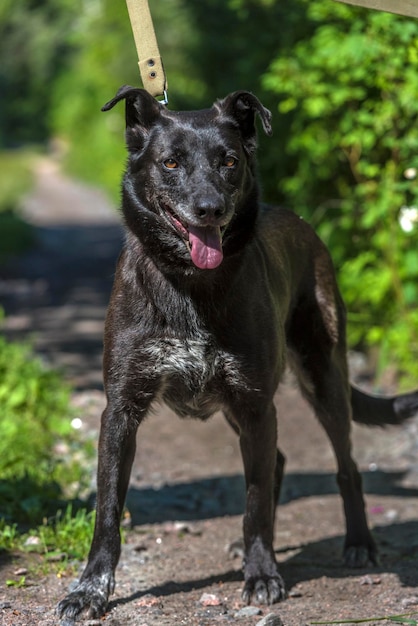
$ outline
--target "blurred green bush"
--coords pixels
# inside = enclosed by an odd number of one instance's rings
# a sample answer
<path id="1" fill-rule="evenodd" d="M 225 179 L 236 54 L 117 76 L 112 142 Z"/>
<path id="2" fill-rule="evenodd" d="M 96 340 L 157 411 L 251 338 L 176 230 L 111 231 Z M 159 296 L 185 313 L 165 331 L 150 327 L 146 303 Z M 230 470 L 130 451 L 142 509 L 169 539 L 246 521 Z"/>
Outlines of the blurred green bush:
<path id="1" fill-rule="evenodd" d="M 418 222 L 418 187 L 416 178 L 418 163 L 418 22 L 380 12 L 363 10 L 323 0 L 305 1 L 306 17 L 312 24 L 312 33 L 295 43 L 290 54 L 275 59 L 264 79 L 265 88 L 274 91 L 280 99 L 279 110 L 289 119 L 289 134 L 286 148 L 295 169 L 281 181 L 285 195 L 314 225 L 331 250 L 338 271 L 339 281 L 349 312 L 349 342 L 351 346 L 380 346 L 378 369 L 383 370 L 395 364 L 405 384 L 413 384 L 418 377 Z"/>
<path id="2" fill-rule="evenodd" d="M 9 342 L 0 335 L 0 517 L 7 521 L 26 523 L 41 523 L 43 518 L 53 514 L 66 498 L 75 497 L 74 484 L 78 486 L 76 491 L 81 491 L 88 477 L 81 459 L 90 453 L 90 443 L 81 443 L 71 426 L 70 389 L 58 373 L 45 367 L 39 358 L 33 355 L 29 345 Z M 60 441 L 65 443 L 65 453 L 59 447 Z"/>
<path id="3" fill-rule="evenodd" d="M 5 150 L 0 152 L 0 264 L 10 255 L 19 253 L 27 249 L 33 242 L 33 234 L 32 229 L 22 218 L 19 214 L 19 206 L 22 196 L 29 191 L 33 183 L 33 173 L 32 169 L 34 154 L 32 150 Z"/>

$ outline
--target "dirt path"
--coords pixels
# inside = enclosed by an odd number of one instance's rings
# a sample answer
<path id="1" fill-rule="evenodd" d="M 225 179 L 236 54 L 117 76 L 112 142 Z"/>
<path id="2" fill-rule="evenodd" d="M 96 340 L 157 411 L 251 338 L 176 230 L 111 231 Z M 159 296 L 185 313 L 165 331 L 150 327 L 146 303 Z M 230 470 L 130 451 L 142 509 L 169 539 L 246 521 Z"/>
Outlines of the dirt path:
<path id="1" fill-rule="evenodd" d="M 111 286 L 115 263 L 122 240 L 118 214 L 103 194 L 85 185 L 68 179 L 60 173 L 58 166 L 48 158 L 38 163 L 36 190 L 24 201 L 23 214 L 36 229 L 36 247 L 8 268 L 4 280 L 0 280 L 0 296 L 7 315 L 4 330 L 9 337 L 16 338 L 31 336 L 38 351 L 55 366 L 63 367 L 74 383 L 81 389 L 100 388 L 103 320 Z"/>
<path id="2" fill-rule="evenodd" d="M 240 599 L 242 583 L 240 558 L 229 558 L 226 549 L 240 534 L 244 498 L 241 461 L 235 437 L 218 415 L 206 424 L 178 420 L 169 410 L 162 409 L 141 427 L 128 504 L 135 529 L 129 532 L 117 573 L 117 589 L 105 619 L 91 623 L 115 626 L 157 626 L 236 624 L 244 626 L 282 623 L 293 626 L 324 620 L 339 620 L 418 612 L 418 419 L 413 420 L 402 428 L 378 431 L 356 428 L 354 434 L 354 452 L 363 473 L 367 497 L 367 509 L 381 555 L 381 566 L 352 572 L 339 567 L 344 532 L 342 514 L 333 476 L 334 462 L 328 441 L 290 381 L 282 386 L 279 407 L 279 438 L 288 461 L 274 544 L 291 597 L 286 602 L 267 609 L 245 608 Z M 4 331 L 12 337 L 33 336 L 37 350 L 54 365 L 62 366 L 77 387 L 79 404 L 91 403 L 87 416 L 82 414 L 86 428 L 97 429 L 103 398 L 101 390 L 101 339 L 104 315 L 121 238 L 117 215 L 102 195 L 61 175 L 56 166 L 47 160 L 39 165 L 36 190 L 25 203 L 26 216 L 37 228 L 38 247 L 1 275 L 0 294 L 8 315 Z M 26 576 L 31 586 L 22 589 L 8 588 L 4 585 L 25 562 L 4 562 L 0 567 L 0 624 L 7 626 L 51 626 L 58 623 L 53 612 L 57 600 L 63 596 L 71 580 L 49 576 Z"/>

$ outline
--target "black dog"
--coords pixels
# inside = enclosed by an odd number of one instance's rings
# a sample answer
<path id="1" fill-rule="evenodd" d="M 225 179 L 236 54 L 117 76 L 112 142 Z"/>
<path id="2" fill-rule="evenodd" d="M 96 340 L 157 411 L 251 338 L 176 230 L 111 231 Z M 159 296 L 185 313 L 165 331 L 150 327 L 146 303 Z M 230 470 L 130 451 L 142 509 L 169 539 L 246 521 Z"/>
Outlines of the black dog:
<path id="1" fill-rule="evenodd" d="M 108 110 L 125 98 L 129 159 L 123 185 L 123 212 L 127 227 L 126 244 L 119 261 L 105 329 L 104 371 L 107 405 L 102 417 L 99 454 L 96 526 L 88 563 L 77 587 L 58 606 L 59 615 L 69 624 L 86 608 L 95 618 L 105 612 L 120 552 L 119 524 L 134 456 L 136 430 L 155 401 L 164 401 L 180 415 L 206 419 L 219 408 L 239 436 L 245 471 L 247 501 L 244 522 L 244 600 L 272 604 L 287 595 L 273 552 L 274 519 L 285 459 L 276 448 L 276 421 L 273 397 L 288 360 L 295 370 L 304 396 L 309 400 L 332 442 L 338 465 L 338 480 L 346 517 L 345 563 L 353 567 L 376 561 L 376 549 L 366 522 L 360 476 L 350 452 L 350 418 L 368 425 L 397 424 L 418 409 L 418 392 L 394 398 L 372 398 L 350 387 L 347 378 L 344 308 L 327 250 L 308 225 L 289 211 L 261 206 L 255 168 L 256 132 L 254 115 L 259 114 L 265 132 L 271 135 L 270 114 L 252 93 L 239 91 L 214 104 L 211 109 L 194 112 L 170 112 L 143 90 L 125 86 L 103 109 Z"/>

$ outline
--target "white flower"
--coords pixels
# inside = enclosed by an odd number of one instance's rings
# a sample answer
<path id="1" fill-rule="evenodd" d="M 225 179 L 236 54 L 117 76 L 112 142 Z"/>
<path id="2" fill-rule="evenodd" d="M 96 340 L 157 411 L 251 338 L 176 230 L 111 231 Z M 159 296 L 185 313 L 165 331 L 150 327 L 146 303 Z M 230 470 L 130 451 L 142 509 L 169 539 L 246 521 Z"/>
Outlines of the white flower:
<path id="1" fill-rule="evenodd" d="M 401 227 L 404 232 L 408 233 L 412 232 L 418 222 L 418 207 L 410 207 L 404 206 L 400 208 L 399 217 L 399 223 Z"/>

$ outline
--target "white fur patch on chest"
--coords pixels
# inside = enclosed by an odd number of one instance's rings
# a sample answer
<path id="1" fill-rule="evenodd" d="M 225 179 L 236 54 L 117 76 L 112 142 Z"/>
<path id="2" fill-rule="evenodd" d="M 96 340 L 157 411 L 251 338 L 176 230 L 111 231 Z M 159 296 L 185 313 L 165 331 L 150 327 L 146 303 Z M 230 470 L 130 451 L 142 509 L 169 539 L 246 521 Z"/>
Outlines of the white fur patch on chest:
<path id="1" fill-rule="evenodd" d="M 152 374 L 161 377 L 159 396 L 180 414 L 191 414 L 196 410 L 202 410 L 211 406 L 211 411 L 205 409 L 204 413 L 219 409 L 223 405 L 225 390 L 238 392 L 248 388 L 248 384 L 237 357 L 204 340 L 183 340 L 176 338 L 160 338 L 151 340 L 141 347 L 141 352 L 146 359 L 149 368 L 152 368 Z"/>
<path id="2" fill-rule="evenodd" d="M 233 370 L 237 370 L 235 359 L 227 353 L 219 350 L 204 341 L 187 339 L 183 340 L 175 338 L 163 338 L 151 340 L 140 350 L 151 362 L 161 376 L 165 378 L 171 375 L 176 375 L 187 379 L 191 377 L 200 381 L 203 386 L 219 372 L 227 367 Z"/>

